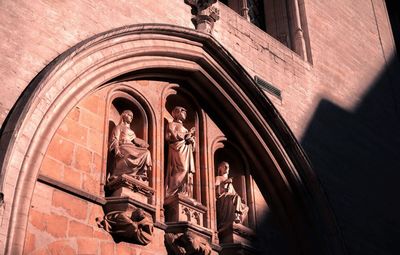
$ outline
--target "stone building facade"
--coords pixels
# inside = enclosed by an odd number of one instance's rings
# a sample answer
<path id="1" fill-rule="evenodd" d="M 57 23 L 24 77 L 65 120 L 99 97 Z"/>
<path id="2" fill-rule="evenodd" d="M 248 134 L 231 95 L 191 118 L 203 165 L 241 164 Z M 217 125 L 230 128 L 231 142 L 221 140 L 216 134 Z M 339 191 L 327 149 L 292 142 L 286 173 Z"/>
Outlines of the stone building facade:
<path id="1" fill-rule="evenodd" d="M 310 0 L 224 1 L 205 0 L 135 1 L 4 1 L 0 3 L 1 73 L 3 84 L 0 91 L 1 161 L 0 254 L 11 254 L 396 254 L 400 207 L 396 205 L 399 133 L 399 93 L 395 42 L 385 1 L 314 1 Z"/>

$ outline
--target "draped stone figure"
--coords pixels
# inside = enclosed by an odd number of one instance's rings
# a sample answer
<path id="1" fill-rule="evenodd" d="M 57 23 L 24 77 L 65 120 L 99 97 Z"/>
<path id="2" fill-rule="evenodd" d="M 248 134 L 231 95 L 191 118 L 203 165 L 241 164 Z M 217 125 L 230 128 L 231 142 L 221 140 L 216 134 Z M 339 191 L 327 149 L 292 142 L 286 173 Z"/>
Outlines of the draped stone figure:
<path id="1" fill-rule="evenodd" d="M 242 223 L 246 217 L 249 209 L 247 205 L 243 203 L 241 197 L 238 195 L 233 186 L 232 179 L 228 177 L 229 173 L 229 163 L 222 161 L 218 166 L 218 175 L 216 178 L 216 184 L 217 210 L 217 214 L 218 230 L 220 231 L 224 229 L 233 223 Z"/>
<path id="2" fill-rule="evenodd" d="M 191 128 L 189 132 L 183 125 L 187 115 L 186 109 L 182 107 L 175 107 L 172 112 L 173 121 L 169 123 L 166 129 L 166 141 L 169 145 L 168 152 L 166 182 L 166 197 L 169 197 L 178 193 L 183 193 L 193 198 L 193 175 L 195 172 L 194 158 L 195 142 L 195 127 Z"/>
<path id="3" fill-rule="evenodd" d="M 130 125 L 133 119 L 133 113 L 129 110 L 124 110 L 121 115 L 119 124 L 113 129 L 109 147 L 109 151 L 114 151 L 115 157 L 115 164 L 111 172 L 110 181 L 123 174 L 126 174 L 140 180 L 147 180 L 147 172 L 152 166 L 150 151 L 147 149 L 149 145 L 143 140 L 139 138 L 137 138 L 134 132 L 130 127 Z"/>

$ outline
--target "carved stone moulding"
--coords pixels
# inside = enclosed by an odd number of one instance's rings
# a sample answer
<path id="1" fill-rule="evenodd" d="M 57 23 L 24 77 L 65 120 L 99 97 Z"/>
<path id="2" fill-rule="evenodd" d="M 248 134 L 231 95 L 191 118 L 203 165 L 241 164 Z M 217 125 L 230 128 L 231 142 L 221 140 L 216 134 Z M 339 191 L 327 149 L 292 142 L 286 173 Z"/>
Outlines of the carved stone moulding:
<path id="1" fill-rule="evenodd" d="M 108 182 L 106 186 L 107 191 L 111 194 L 112 197 L 128 197 L 134 199 L 143 203 L 147 203 L 149 199 L 153 197 L 154 193 L 154 189 L 148 186 L 147 182 L 141 181 L 134 178 L 126 174 L 123 174 Z"/>
<path id="2" fill-rule="evenodd" d="M 218 231 L 219 233 L 219 237 L 220 243 L 226 244 L 231 243 L 239 243 L 244 244 L 251 245 L 253 241 L 254 241 L 256 236 L 253 230 L 241 224 L 232 223 L 227 228 Z"/>
<path id="3" fill-rule="evenodd" d="M 189 222 L 179 222 L 175 223 L 167 223 L 167 227 L 165 235 L 165 244 L 167 248 L 168 254 L 173 255 L 210 255 L 212 250 L 212 249 L 220 251 L 220 247 L 217 245 L 211 245 L 212 235 L 212 231 L 203 227 L 198 226 Z"/>
<path id="4" fill-rule="evenodd" d="M 113 239 L 117 242 L 123 241 L 126 242 L 146 245 L 152 241 L 154 234 L 154 220 L 155 208 L 146 204 L 133 200 L 127 197 L 121 198 L 117 198 L 106 198 L 106 203 L 103 208 L 105 213 L 104 219 L 97 219 L 99 226 L 112 235 Z"/>
<path id="5" fill-rule="evenodd" d="M 166 222 L 190 222 L 197 225 L 203 226 L 203 220 L 204 216 L 207 211 L 207 208 L 198 202 L 193 199 L 189 198 L 185 195 L 179 193 L 166 199 L 164 205 L 165 212 L 166 218 Z"/>
<path id="6" fill-rule="evenodd" d="M 103 209 L 105 213 L 106 214 L 113 211 L 132 211 L 136 209 L 136 208 L 140 208 L 151 215 L 154 218 L 156 210 L 157 209 L 153 206 L 136 200 L 128 197 L 109 197 L 105 198 L 107 202 L 103 207 Z"/>

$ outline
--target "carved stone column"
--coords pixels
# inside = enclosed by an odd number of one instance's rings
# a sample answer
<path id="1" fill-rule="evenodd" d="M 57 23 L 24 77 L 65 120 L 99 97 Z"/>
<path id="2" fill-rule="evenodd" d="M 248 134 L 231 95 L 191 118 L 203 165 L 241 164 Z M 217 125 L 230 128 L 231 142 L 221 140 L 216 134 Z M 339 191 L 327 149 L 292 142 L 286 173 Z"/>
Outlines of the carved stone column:
<path id="1" fill-rule="evenodd" d="M 240 11 L 240 15 L 246 19 L 246 20 L 250 21 L 249 10 L 247 0 L 241 0 L 240 5 L 241 3 L 240 9 L 241 7 Z"/>
<path id="2" fill-rule="evenodd" d="M 301 20 L 299 6 L 298 0 L 293 0 L 292 6 L 293 18 L 294 41 L 294 43 L 295 51 L 306 61 L 308 60 L 306 48 L 306 45 L 304 37 L 303 30 L 301 23 Z"/>
<path id="3" fill-rule="evenodd" d="M 185 4 L 186 3 L 192 7 L 192 13 L 194 14 L 194 18 L 192 20 L 197 30 L 208 33 L 211 33 L 213 29 L 214 23 L 216 21 L 219 19 L 219 11 L 215 6 L 211 6 L 218 0 L 185 0 Z"/>

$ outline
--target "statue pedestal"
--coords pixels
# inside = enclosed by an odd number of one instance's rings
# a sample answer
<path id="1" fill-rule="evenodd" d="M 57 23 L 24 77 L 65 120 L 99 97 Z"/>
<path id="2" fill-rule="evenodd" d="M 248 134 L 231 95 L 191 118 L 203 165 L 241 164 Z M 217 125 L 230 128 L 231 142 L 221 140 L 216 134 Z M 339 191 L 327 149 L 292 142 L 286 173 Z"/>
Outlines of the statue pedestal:
<path id="1" fill-rule="evenodd" d="M 143 203 L 147 203 L 149 199 L 154 195 L 154 190 L 148 186 L 148 182 L 141 181 L 134 178 L 126 174 L 123 174 L 112 180 L 107 183 L 106 188 L 111 194 L 111 197 L 128 197 Z"/>
<path id="2" fill-rule="evenodd" d="M 177 194 L 167 198 L 164 203 L 165 215 L 165 219 L 167 227 L 165 231 L 165 241 L 169 254 L 187 254 L 210 255 L 213 249 L 217 250 L 221 248 L 217 245 L 212 245 L 214 235 L 213 231 L 204 227 L 203 219 L 208 209 L 200 203 L 190 198 L 183 194 Z"/>
<path id="3" fill-rule="evenodd" d="M 204 215 L 207 211 L 207 208 L 200 203 L 182 194 L 177 194 L 170 197 L 165 200 L 164 205 L 166 218 L 165 221 L 168 222 L 190 222 L 199 226 L 203 226 L 203 221 Z"/>
<path id="4" fill-rule="evenodd" d="M 136 210 L 139 208 L 143 210 L 154 218 L 155 216 L 155 211 L 156 211 L 155 207 L 141 202 L 128 197 L 107 197 L 106 199 L 106 203 L 103 207 L 105 214 L 107 214 L 111 212 L 118 211 L 131 212 Z"/>
<path id="5" fill-rule="evenodd" d="M 254 231 L 247 227 L 241 224 L 232 223 L 229 227 L 221 231 L 219 231 L 219 237 L 220 243 L 238 243 L 251 245 L 251 244 L 255 237 L 255 235 Z"/>
<path id="6" fill-rule="evenodd" d="M 253 230 L 241 224 L 233 223 L 223 230 L 218 234 L 222 250 L 220 255 L 241 254 L 255 254 L 256 250 L 252 247 L 252 243 L 255 238 L 255 234 Z"/>

